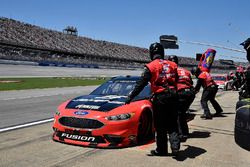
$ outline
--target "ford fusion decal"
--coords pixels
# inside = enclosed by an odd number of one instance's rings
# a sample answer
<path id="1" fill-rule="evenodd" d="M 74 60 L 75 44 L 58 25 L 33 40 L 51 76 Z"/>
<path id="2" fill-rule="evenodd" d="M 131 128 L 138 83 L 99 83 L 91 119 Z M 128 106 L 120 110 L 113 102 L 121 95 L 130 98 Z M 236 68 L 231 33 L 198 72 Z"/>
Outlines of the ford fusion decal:
<path id="1" fill-rule="evenodd" d="M 78 111 L 74 112 L 75 115 L 79 115 L 84 116 L 82 115 L 87 115 L 89 113 L 86 111 Z"/>
<path id="2" fill-rule="evenodd" d="M 65 133 L 62 133 L 61 136 L 63 138 L 75 140 L 81 141 L 94 142 L 95 141 L 95 137 L 91 137 L 78 135 L 74 135 Z"/>

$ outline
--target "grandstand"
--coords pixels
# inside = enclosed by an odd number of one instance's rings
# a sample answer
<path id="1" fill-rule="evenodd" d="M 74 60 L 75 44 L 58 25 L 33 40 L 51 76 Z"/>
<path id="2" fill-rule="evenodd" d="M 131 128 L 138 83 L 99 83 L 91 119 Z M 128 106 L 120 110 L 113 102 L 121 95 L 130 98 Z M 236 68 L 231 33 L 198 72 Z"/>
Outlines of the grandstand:
<path id="1" fill-rule="evenodd" d="M 85 37 L 77 36 L 66 34 L 62 32 L 54 31 L 50 30 L 11 19 L 5 18 L 0 18 L 0 29 L 1 33 L 0 40 L 0 51 L 2 59 L 25 60 L 37 61 L 39 62 L 50 61 L 70 63 L 106 65 L 115 65 L 119 66 L 123 65 L 126 66 L 130 65 L 135 66 L 149 61 L 148 57 L 148 53 L 147 49 L 125 45 L 104 41 L 90 39 Z"/>
<path id="2" fill-rule="evenodd" d="M 41 65 L 47 65 L 52 64 L 61 66 L 68 65 L 77 65 L 85 67 L 93 67 L 100 68 L 104 67 L 123 68 L 123 69 L 130 68 L 141 68 L 146 63 L 150 61 L 148 54 L 148 49 L 105 41 L 99 40 L 95 40 L 77 35 L 77 28 L 68 26 L 61 32 L 47 29 L 7 18 L 0 17 L 0 59 L 7 60 L 30 61 L 37 62 Z M 180 64 L 185 67 L 191 67 L 197 64 L 194 58 L 182 57 L 180 59 Z M 228 65 L 221 64 L 219 61 L 215 61 L 214 66 L 219 69 L 228 69 Z"/>

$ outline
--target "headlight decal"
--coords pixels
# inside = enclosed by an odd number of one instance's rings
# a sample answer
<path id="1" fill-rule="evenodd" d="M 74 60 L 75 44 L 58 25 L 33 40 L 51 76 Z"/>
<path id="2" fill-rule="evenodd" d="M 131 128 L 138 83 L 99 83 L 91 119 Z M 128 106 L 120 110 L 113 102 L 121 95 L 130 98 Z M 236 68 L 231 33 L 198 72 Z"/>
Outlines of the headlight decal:
<path id="1" fill-rule="evenodd" d="M 133 117 L 135 113 L 127 113 L 123 114 L 120 114 L 106 117 L 107 120 L 112 121 L 127 120 Z"/>

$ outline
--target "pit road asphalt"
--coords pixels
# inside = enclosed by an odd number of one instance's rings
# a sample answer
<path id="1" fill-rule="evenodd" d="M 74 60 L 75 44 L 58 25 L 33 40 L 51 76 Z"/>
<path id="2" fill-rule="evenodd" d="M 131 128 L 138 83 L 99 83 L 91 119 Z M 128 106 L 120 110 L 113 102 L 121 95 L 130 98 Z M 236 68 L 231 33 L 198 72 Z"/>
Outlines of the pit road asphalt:
<path id="1" fill-rule="evenodd" d="M 237 145 L 234 141 L 234 129 L 235 105 L 238 98 L 238 92 L 228 91 L 218 93 L 217 99 L 224 110 L 224 117 L 217 117 L 212 120 L 201 120 L 199 116 L 203 113 L 199 103 L 200 95 L 199 93 L 191 107 L 191 108 L 196 115 L 195 119 L 189 123 L 190 131 L 190 137 L 187 142 L 182 144 L 180 153 L 178 157 L 160 157 L 148 156 L 150 150 L 155 149 L 155 142 L 144 145 L 120 149 L 98 149 L 69 145 L 55 142 L 51 139 L 52 133 L 52 122 L 6 132 L 0 133 L 0 166 L 8 167 L 17 166 L 23 167 L 44 166 L 71 166 L 108 167 L 114 167 L 119 166 L 124 167 L 131 166 L 141 166 L 146 167 L 157 166 L 161 167 L 169 166 L 173 167 L 186 166 L 223 167 L 250 167 L 250 153 Z M 28 99 L 27 106 L 24 105 L 22 108 L 26 108 L 30 114 L 36 112 L 29 108 L 43 108 L 43 106 L 50 106 L 53 108 L 62 100 L 57 99 L 76 96 L 74 87 L 71 94 L 68 89 L 63 96 L 59 94 L 53 93 L 52 97 L 46 97 L 50 102 L 37 103 L 41 97 L 36 97 L 33 91 L 33 98 Z M 46 107 L 44 111 L 40 110 L 39 112 L 53 115 L 54 111 L 45 111 Z M 0 113 L 8 113 L 7 109 L 0 108 Z M 12 107 L 18 109 L 19 105 L 17 107 L 14 102 Z M 0 103 L 4 99 L 0 95 Z M 1 122 L 4 121 L 2 115 L 0 118 Z M 23 109 L 18 111 L 20 113 L 24 112 Z M 16 98 L 17 101 L 24 100 Z M 46 89 L 39 91 L 46 92 Z M 11 114 L 14 118 L 16 114 Z M 94 88 L 88 88 L 89 91 Z M 18 93 L 16 93 L 16 97 L 18 97 Z M 215 112 L 212 108 L 211 112 Z"/>

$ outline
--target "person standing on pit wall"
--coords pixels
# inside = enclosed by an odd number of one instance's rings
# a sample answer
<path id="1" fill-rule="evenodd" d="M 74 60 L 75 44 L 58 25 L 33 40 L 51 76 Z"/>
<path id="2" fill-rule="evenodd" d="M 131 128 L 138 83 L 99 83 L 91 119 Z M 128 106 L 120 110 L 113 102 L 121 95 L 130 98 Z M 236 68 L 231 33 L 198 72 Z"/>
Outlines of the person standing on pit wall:
<path id="1" fill-rule="evenodd" d="M 178 67 L 177 69 L 178 73 L 177 90 L 179 98 L 178 105 L 178 126 L 179 136 L 181 141 L 184 142 L 187 140 L 189 134 L 189 130 L 187 122 L 187 112 L 190 106 L 194 100 L 195 98 L 195 93 L 192 80 L 190 71 L 184 68 Z M 169 60 L 176 63 L 178 66 L 178 57 L 176 56 L 169 56 L 168 59 Z"/>
<path id="2" fill-rule="evenodd" d="M 169 141 L 173 156 L 177 154 L 180 148 L 180 141 L 178 136 L 178 132 L 177 117 L 178 113 L 177 109 L 178 97 L 177 91 L 176 89 L 178 76 L 177 71 L 177 65 L 173 62 L 164 59 L 164 50 L 163 46 L 159 43 L 154 43 L 150 45 L 149 50 L 150 57 L 152 61 L 150 63 L 146 64 L 140 80 L 137 83 L 134 89 L 130 94 L 125 104 L 129 104 L 134 97 L 139 94 L 148 83 L 149 81 L 151 84 L 151 89 L 153 94 L 152 99 L 153 112 L 154 122 L 156 133 L 156 149 L 151 151 L 151 155 L 156 156 L 164 156 L 168 155 L 168 138 L 167 134 L 169 134 Z"/>

